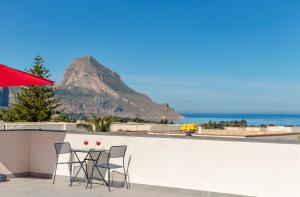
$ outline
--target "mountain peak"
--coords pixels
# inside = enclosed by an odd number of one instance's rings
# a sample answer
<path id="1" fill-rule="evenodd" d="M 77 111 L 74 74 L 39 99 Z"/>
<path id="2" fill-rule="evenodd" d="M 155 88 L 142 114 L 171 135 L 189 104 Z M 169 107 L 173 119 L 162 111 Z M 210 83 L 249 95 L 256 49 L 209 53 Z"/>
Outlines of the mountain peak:
<path id="1" fill-rule="evenodd" d="M 79 66 L 92 67 L 96 67 L 104 69 L 109 69 L 107 68 L 96 60 L 93 56 L 89 55 L 86 55 L 78 58 L 75 58 L 69 67 L 73 65 L 74 66 L 78 65 L 77 66 L 81 65 Z"/>
<path id="2" fill-rule="evenodd" d="M 77 60 L 81 61 L 90 62 L 97 62 L 95 58 L 93 56 L 89 55 L 86 55 L 75 59 L 75 62 Z"/>
<path id="3" fill-rule="evenodd" d="M 69 88 L 75 88 L 75 87 L 93 91 L 93 92 L 110 94 L 109 95 L 114 97 L 118 97 L 116 90 L 122 89 L 124 91 L 131 91 L 121 80 L 119 75 L 100 63 L 95 59 L 89 55 L 74 59 L 68 68 L 66 72 L 62 81 L 61 86 Z"/>
<path id="4" fill-rule="evenodd" d="M 87 55 L 74 59 L 69 66 L 65 74 L 61 84 L 58 88 L 57 94 L 64 98 L 64 106 L 67 112 L 74 113 L 81 113 L 102 115 L 107 114 L 114 115 L 118 114 L 122 116 L 151 118 L 159 119 L 161 115 L 166 116 L 169 118 L 177 118 L 178 114 L 172 109 L 155 103 L 147 96 L 137 92 L 130 88 L 123 82 L 118 74 L 100 63 L 90 55 Z"/>

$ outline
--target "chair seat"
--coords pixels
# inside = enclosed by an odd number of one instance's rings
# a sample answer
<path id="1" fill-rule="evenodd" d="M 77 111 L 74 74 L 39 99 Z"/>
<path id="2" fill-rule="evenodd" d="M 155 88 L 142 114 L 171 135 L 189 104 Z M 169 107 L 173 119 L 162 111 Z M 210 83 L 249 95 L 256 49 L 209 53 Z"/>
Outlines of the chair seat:
<path id="1" fill-rule="evenodd" d="M 97 164 L 95 165 L 96 167 L 109 169 L 122 168 L 123 166 L 118 165 L 110 163 L 106 164 L 108 163 L 100 163 L 102 164 Z"/>

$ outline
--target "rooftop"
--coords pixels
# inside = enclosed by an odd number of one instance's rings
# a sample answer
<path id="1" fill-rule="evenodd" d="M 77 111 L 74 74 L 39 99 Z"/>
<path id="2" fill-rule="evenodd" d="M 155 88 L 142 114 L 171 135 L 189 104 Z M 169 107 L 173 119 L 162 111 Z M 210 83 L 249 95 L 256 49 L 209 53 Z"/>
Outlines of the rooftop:
<path id="1" fill-rule="evenodd" d="M 297 184 L 300 180 L 299 165 L 300 167 L 299 140 L 266 139 L 201 136 L 188 137 L 184 136 L 160 135 L 137 133 L 128 134 L 118 133 L 91 133 L 76 131 L 28 130 L 12 130 L 0 132 L 0 174 L 18 177 L 0 184 L 0 196 L 40 196 L 44 197 L 53 196 L 130 196 L 188 196 L 203 196 L 213 197 L 241 195 L 248 196 L 299 196 L 300 190 Z M 88 148 L 97 148 L 96 140 L 101 140 L 101 148 L 107 149 L 115 145 L 127 145 L 125 164 L 128 168 L 131 186 L 130 190 L 114 187 L 111 193 L 103 184 L 97 184 L 91 189 L 85 189 L 85 183 L 78 182 L 73 187 L 68 186 L 69 168 L 65 165 L 59 166 L 57 173 L 57 182 L 53 186 L 51 179 L 55 167 L 56 155 L 55 157 L 54 143 L 61 142 L 69 142 L 74 149 L 85 147 L 83 143 L 84 139 L 90 141 Z M 85 157 L 84 153 L 79 155 L 81 159 Z M 87 165 L 89 172 L 91 167 L 91 163 Z M 29 175 L 41 178 L 28 178 Z M 62 157 L 62 162 L 67 158 Z M 50 179 L 41 179 L 46 177 Z"/>
<path id="2" fill-rule="evenodd" d="M 85 183 L 76 183 L 71 187 L 68 186 L 68 177 L 57 177 L 56 183 L 53 185 L 51 179 L 25 178 L 15 178 L 3 183 L 0 183 L 0 190 L 1 196 L 20 197 L 54 197 L 52 196 L 61 197 L 66 197 L 73 196 L 71 197 L 82 196 L 88 197 L 93 196 L 130 197 L 141 197 L 139 196 L 148 197 L 161 197 L 165 196 L 172 197 L 179 197 L 183 196 L 188 197 L 234 197 L 239 195 L 226 194 L 211 192 L 191 190 L 164 187 L 144 185 L 138 184 L 131 184 L 131 187 L 128 191 L 127 189 L 114 187 L 110 193 L 106 187 L 100 184 L 95 184 L 92 189 L 85 189 Z"/>

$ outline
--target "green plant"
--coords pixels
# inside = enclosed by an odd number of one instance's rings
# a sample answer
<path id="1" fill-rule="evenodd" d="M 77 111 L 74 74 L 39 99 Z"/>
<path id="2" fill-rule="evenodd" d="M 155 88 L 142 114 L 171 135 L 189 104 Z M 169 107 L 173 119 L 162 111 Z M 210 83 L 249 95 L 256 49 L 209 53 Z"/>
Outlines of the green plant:
<path id="1" fill-rule="evenodd" d="M 201 126 L 202 128 L 207 129 L 224 129 L 224 127 L 246 127 L 247 125 L 247 121 L 245 120 L 232 120 L 230 121 L 222 121 L 216 122 L 210 121 L 206 123 L 202 123 Z"/>
<path id="2" fill-rule="evenodd" d="M 91 132 L 108 132 L 110 131 L 110 127 L 111 121 L 104 117 L 100 117 L 102 118 L 95 118 L 89 119 L 85 122 L 87 123 L 79 123 L 75 126 L 77 126 L 77 128 L 82 128 L 87 130 Z"/>
<path id="3" fill-rule="evenodd" d="M 11 107 L 3 113 L 3 119 L 6 121 L 25 121 L 32 122 L 49 121 L 54 114 L 59 114 L 61 111 L 57 109 L 62 103 L 62 99 L 54 97 L 54 90 L 52 86 L 30 86 L 28 87 L 21 87 L 19 91 L 16 96 L 16 103 Z M 47 78 L 51 76 L 48 69 L 45 68 L 43 64 L 44 62 L 40 56 L 36 56 L 34 59 L 34 65 L 27 71 L 30 73 L 40 77 Z"/>

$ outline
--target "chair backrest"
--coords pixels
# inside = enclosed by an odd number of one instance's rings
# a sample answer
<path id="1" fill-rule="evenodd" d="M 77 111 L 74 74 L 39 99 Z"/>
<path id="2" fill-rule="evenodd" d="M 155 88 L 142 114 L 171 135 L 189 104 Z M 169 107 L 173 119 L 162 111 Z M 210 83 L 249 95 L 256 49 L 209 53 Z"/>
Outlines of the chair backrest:
<path id="1" fill-rule="evenodd" d="M 126 145 L 121 145 L 123 146 L 112 146 L 110 149 L 108 157 L 111 158 L 119 158 L 123 157 L 124 159 L 127 147 Z"/>
<path id="2" fill-rule="evenodd" d="M 54 144 L 56 153 L 57 156 L 61 154 L 65 154 L 70 153 L 71 147 L 70 143 L 68 142 L 64 142 L 62 143 L 56 143 Z"/>

